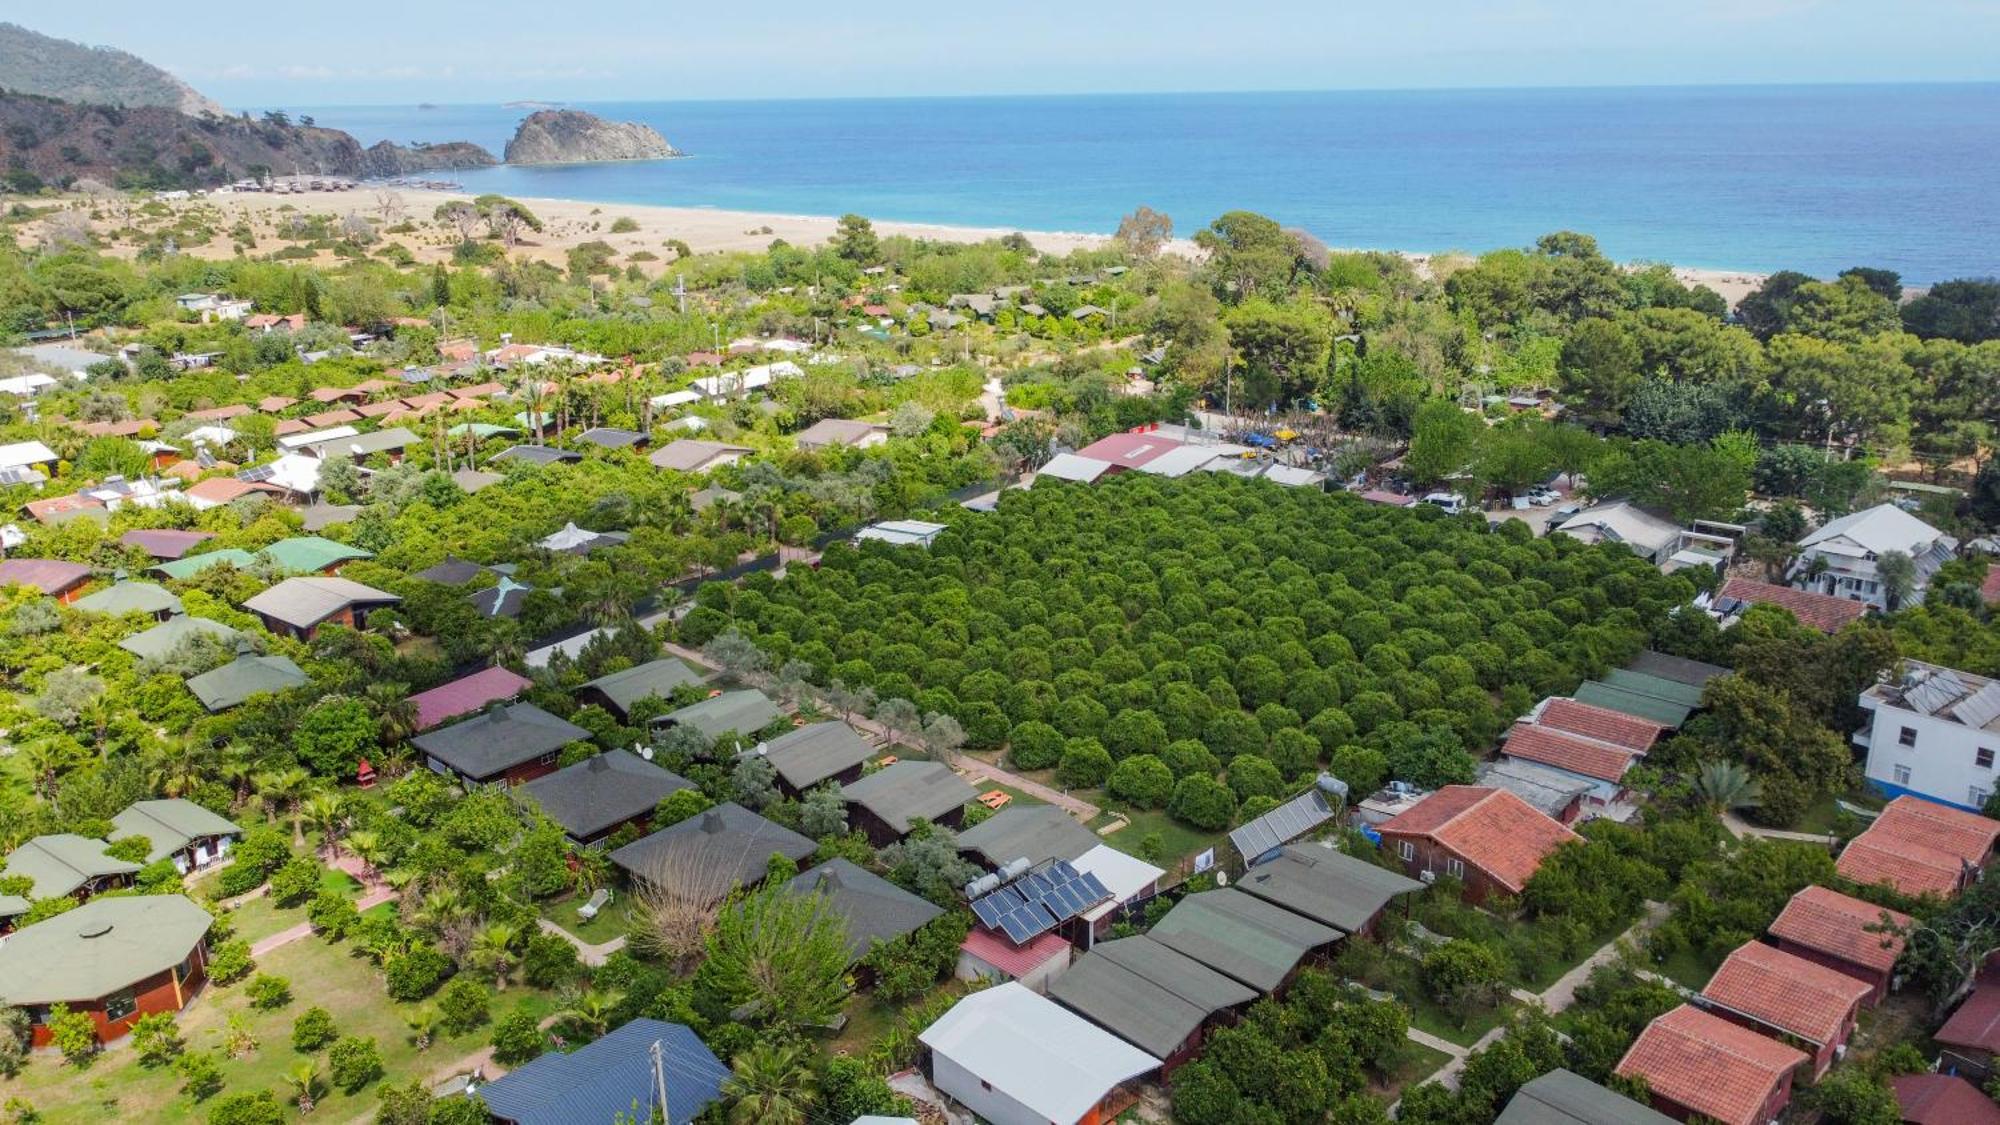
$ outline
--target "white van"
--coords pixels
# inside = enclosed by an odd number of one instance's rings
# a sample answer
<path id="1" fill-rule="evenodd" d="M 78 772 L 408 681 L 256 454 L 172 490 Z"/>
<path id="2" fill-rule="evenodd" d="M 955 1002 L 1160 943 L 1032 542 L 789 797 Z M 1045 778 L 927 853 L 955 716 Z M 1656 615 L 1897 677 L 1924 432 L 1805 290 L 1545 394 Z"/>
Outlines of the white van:
<path id="1" fill-rule="evenodd" d="M 1460 494 L 1445 492 L 1434 492 L 1423 496 L 1420 502 L 1438 507 L 1451 514 L 1458 514 L 1468 509 L 1469 505 Z"/>

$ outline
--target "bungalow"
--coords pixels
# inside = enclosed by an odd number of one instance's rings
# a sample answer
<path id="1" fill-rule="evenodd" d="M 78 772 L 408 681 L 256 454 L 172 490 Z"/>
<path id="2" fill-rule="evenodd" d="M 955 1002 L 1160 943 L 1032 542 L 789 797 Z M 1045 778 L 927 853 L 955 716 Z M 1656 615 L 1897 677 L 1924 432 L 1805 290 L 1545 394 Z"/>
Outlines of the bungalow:
<path id="1" fill-rule="evenodd" d="M 1260 992 L 1278 992 L 1304 960 L 1341 939 L 1340 931 L 1232 887 L 1191 894 L 1179 902 L 1149 932 L 1149 937 Z"/>
<path id="2" fill-rule="evenodd" d="M 0 444 L 0 471 L 26 470 L 45 478 L 54 476 L 54 470 L 60 459 L 57 454 L 44 443 L 38 440 Z"/>
<path id="3" fill-rule="evenodd" d="M 691 783 L 626 749 L 612 749 L 523 784 L 515 791 L 518 799 L 531 802 L 563 828 L 570 841 L 579 847 L 597 843 L 629 825 L 643 828 L 649 822 L 659 801 L 676 791 L 693 787 Z"/>
<path id="4" fill-rule="evenodd" d="M 1409 871 L 1428 882 L 1440 876 L 1463 880 L 1465 897 L 1477 903 L 1494 894 L 1519 895 L 1547 855 L 1563 844 L 1582 839 L 1577 834 L 1527 804 L 1507 790 L 1451 784 L 1378 826 L 1378 831 Z"/>
<path id="5" fill-rule="evenodd" d="M 861 779 L 864 765 L 879 752 L 843 721 L 826 721 L 799 727 L 758 746 L 755 752 L 763 756 L 775 769 L 780 786 L 787 794 L 795 797 L 816 786 L 829 781 L 844 785 Z"/>
<path id="6" fill-rule="evenodd" d="M 1076 456 L 1087 460 L 1106 463 L 1109 467 L 1104 472 L 1111 474 L 1139 469 L 1156 459 L 1182 447 L 1186 443 L 1150 430 L 1112 434 L 1076 451 Z"/>
<path id="7" fill-rule="evenodd" d="M 686 1025 L 638 1017 L 573 1052 L 547 1052 L 478 1088 L 477 1094 L 494 1121 L 503 1125 L 571 1125 L 576 1122 L 608 1122 L 628 1114 L 639 1120 L 694 1121 L 721 1097 L 722 1086 L 731 1072 Z"/>
<path id="8" fill-rule="evenodd" d="M 958 833 L 958 849 L 981 866 L 995 871 L 1007 864 L 1024 858 L 1032 866 L 1051 860 L 1072 861 L 1101 844 L 1097 835 L 1060 807 L 1049 805 L 1015 805 L 1005 808 L 977 825 Z"/>
<path id="9" fill-rule="evenodd" d="M 1036 480 L 1045 477 L 1079 483 L 1092 483 L 1112 470 L 1113 466 L 1110 462 L 1082 456 L 1071 452 L 1063 452 L 1057 454 L 1035 472 Z"/>
<path id="10" fill-rule="evenodd" d="M 650 442 L 650 436 L 644 432 L 607 427 L 593 427 L 577 435 L 576 441 L 583 444 L 611 450 L 643 448 Z"/>
<path id="11" fill-rule="evenodd" d="M 1612 709 L 1580 702 L 1574 699 L 1554 697 L 1545 700 L 1528 718 L 1542 727 L 1577 735 L 1621 747 L 1643 755 L 1669 729 L 1662 724 Z"/>
<path id="12" fill-rule="evenodd" d="M 1349 935 L 1374 936 L 1383 913 L 1399 897 L 1420 892 L 1424 884 L 1331 848 L 1312 845 L 1284 846 L 1278 857 L 1250 868 L 1233 883 L 1237 889 Z"/>
<path id="13" fill-rule="evenodd" d="M 138 549 L 157 561 L 172 561 L 182 557 L 199 544 L 215 537 L 214 532 L 171 529 L 134 529 L 123 533 L 118 542 L 122 546 Z"/>
<path id="14" fill-rule="evenodd" d="M 1777 1120 L 1790 1100 L 1794 1072 L 1809 1061 L 1803 1052 L 1685 1003 L 1653 1020 L 1628 1050 L 1613 1072 L 1622 1077 L 1645 1079 L 1654 1109 L 1683 1121 L 1699 1116 L 1728 1125 L 1760 1125 Z"/>
<path id="15" fill-rule="evenodd" d="M 1978 878 L 2000 835 L 2000 822 L 1905 794 L 1894 799 L 1865 831 L 1848 842 L 1837 860 L 1836 872 L 1858 884 L 1881 884 L 1910 897 L 1929 894 L 1952 898 Z"/>
<path id="16" fill-rule="evenodd" d="M 570 743 L 588 741 L 589 732 L 529 703 L 504 704 L 495 702 L 472 718 L 415 736 L 411 744 L 424 755 L 425 765 L 438 774 L 456 778 L 466 785 L 499 783 L 518 784 L 554 772 L 560 751 Z"/>
<path id="17" fill-rule="evenodd" d="M 1732 625 L 1752 606 L 1771 605 L 1788 612 L 1801 624 L 1827 634 L 1836 633 L 1847 625 L 1866 616 L 1870 608 L 1865 602 L 1738 577 L 1730 577 L 1712 595 L 1704 594 L 1695 601 L 1725 627 Z"/>
<path id="18" fill-rule="evenodd" d="M 1628 501 L 1618 500 L 1596 504 L 1566 519 L 1552 529 L 1551 534 L 1559 533 L 1591 544 L 1614 543 L 1622 544 L 1640 557 L 1656 565 L 1665 563 L 1679 550 L 1685 533 L 1678 524 L 1644 510 Z"/>
<path id="19" fill-rule="evenodd" d="M 795 876 L 785 887 L 790 895 L 819 895 L 828 910 L 843 920 L 851 965 L 865 958 L 877 943 L 889 943 L 913 933 L 944 913 L 940 907 L 843 858 L 836 858 Z"/>
<path id="20" fill-rule="evenodd" d="M 966 996 L 918 1036 L 929 1055 L 928 1074 L 936 1088 L 993 1125 L 1096 1125 L 1114 1120 L 1139 1097 L 1127 1084 L 1160 1068 L 1161 1061 L 1018 983 L 1008 983 Z"/>
<path id="21" fill-rule="evenodd" d="M 1070 965 L 1074 947 L 1057 932 L 1050 930 L 1018 943 L 999 933 L 983 928 L 973 928 L 963 941 L 954 975 L 959 981 L 996 983 L 1014 981 L 1038 993 L 1044 992 Z"/>
<path id="22" fill-rule="evenodd" d="M 719 898 L 734 886 L 753 886 L 766 877 L 772 855 L 782 855 L 797 864 L 817 852 L 818 843 L 732 802 L 726 802 L 611 852 L 610 860 L 636 882 Z M 706 885 L 718 871 L 727 885 L 717 888 Z"/>
<path id="23" fill-rule="evenodd" d="M 257 554 L 281 573 L 307 575 L 334 575 L 348 562 L 373 558 L 373 553 L 361 548 L 316 536 L 300 536 L 277 541 L 260 550 Z"/>
<path id="24" fill-rule="evenodd" d="M 705 474 L 715 469 L 738 461 L 755 451 L 748 447 L 700 439 L 678 439 L 652 453 L 649 458 L 650 463 L 657 468 L 694 474 Z"/>
<path id="25" fill-rule="evenodd" d="M 919 819 L 954 829 L 962 822 L 965 804 L 977 798 L 977 790 L 943 763 L 909 760 L 897 762 L 840 787 L 854 823 L 878 847 L 884 847 L 907 836 Z"/>
<path id="26" fill-rule="evenodd" d="M 1885 503 L 1832 520 L 1798 541 L 1799 550 L 1787 575 L 1788 584 L 1831 596 L 1858 601 L 1877 609 L 1889 609 L 1890 592 L 1881 579 L 1878 565 L 1883 556 L 1894 553 L 1908 557 L 1914 563 L 1912 588 L 1904 594 L 1903 605 L 1920 604 L 1930 577 L 1957 553 L 1957 540 L 1891 503 Z"/>
<path id="27" fill-rule="evenodd" d="M 783 717 L 777 706 L 760 692 L 752 688 L 722 693 L 657 718 L 652 722 L 661 726 L 689 726 L 712 741 L 728 733 L 750 737 Z"/>
<path id="28" fill-rule="evenodd" d="M 33 884 L 28 896 L 32 899 L 71 897 L 85 898 L 106 890 L 129 886 L 142 865 L 108 855 L 106 842 L 71 833 L 61 833 L 34 837 L 23 843 L 8 855 L 1 876 L 29 878 Z"/>
<path id="29" fill-rule="evenodd" d="M 1805 1047 L 1811 1056 L 1811 1077 L 1816 1080 L 1831 1067 L 1853 1032 L 1861 1004 L 1870 992 L 1868 983 L 1753 939 L 1730 953 L 1694 1002 L 1706 1010 L 1759 1032 Z"/>
<path id="30" fill-rule="evenodd" d="M 180 581 L 186 581 L 214 567 L 228 565 L 240 570 L 248 570 L 259 561 L 257 557 L 249 552 L 238 548 L 221 548 L 216 550 L 190 555 L 151 567 L 149 572 Z"/>
<path id="31" fill-rule="evenodd" d="M 1950 1075 L 1930 1074 L 1895 1075 L 1888 1080 L 1898 1102 L 1901 1121 L 1907 1125 L 2000 1125 L 2000 1106 L 1965 1079 Z"/>
<path id="32" fill-rule="evenodd" d="M 464 586 L 487 572 L 487 567 L 448 554 L 441 562 L 411 575 L 415 579 L 451 586 Z"/>
<path id="33" fill-rule="evenodd" d="M 91 579 L 93 570 L 87 565 L 57 560 L 41 559 L 10 558 L 0 560 L 0 587 L 17 586 L 28 588 L 66 604 L 74 602 L 82 589 Z"/>
<path id="34" fill-rule="evenodd" d="M 1255 1000 L 1258 992 L 1144 935 L 1101 943 L 1050 984 L 1048 997 L 1160 1060 L 1165 1077 L 1199 1050 L 1205 1031 L 1219 1017 Z"/>
<path id="35" fill-rule="evenodd" d="M 325 439 L 305 444 L 299 447 L 301 451 L 325 460 L 338 456 L 347 456 L 357 463 L 380 454 L 392 464 L 400 463 L 406 448 L 419 443 L 420 439 L 408 429 L 399 425 L 371 432 Z"/>
<path id="36" fill-rule="evenodd" d="M 278 692 L 301 686 L 309 682 L 309 677 L 288 658 L 277 655 L 258 655 L 245 652 L 232 662 L 186 679 L 185 684 L 210 713 L 218 713 L 239 705 L 255 695 Z"/>
<path id="37" fill-rule="evenodd" d="M 246 600 L 241 607 L 256 614 L 270 632 L 310 641 L 322 626 L 332 624 L 354 629 L 365 629 L 365 618 L 369 612 L 396 604 L 401 600 L 398 596 L 347 579 L 335 577 L 296 577 L 286 579 Z"/>
<path id="38" fill-rule="evenodd" d="M 1995 1056 L 2000 1053 L 2000 985 L 1980 982 L 1932 1037 L 1940 1049 L 1938 1068 L 1940 1072 L 1963 1076 L 1983 1085 L 1996 1071 Z"/>
<path id="39" fill-rule="evenodd" d="M 152 847 L 145 861 L 150 864 L 171 857 L 177 870 L 184 874 L 205 868 L 227 856 L 233 842 L 241 836 L 242 830 L 238 825 L 200 805 L 182 798 L 137 801 L 112 818 L 113 830 L 108 838 L 114 842 L 131 837 L 144 837 Z"/>
<path id="40" fill-rule="evenodd" d="M 232 477 L 214 477 L 194 483 L 180 493 L 196 511 L 200 511 L 222 506 L 249 495 L 264 494 L 282 498 L 287 492 L 283 487 L 261 482 L 251 482 Z"/>
<path id="41" fill-rule="evenodd" d="M 1870 986 L 1863 1003 L 1873 1005 L 1885 998 L 1892 981 L 1893 968 L 1906 943 L 1900 931 L 1910 923 L 1910 917 L 1816 885 L 1798 891 L 1766 931 L 1779 949 L 1843 973 Z"/>
<path id="42" fill-rule="evenodd" d="M 329 405 L 338 402 L 348 402 L 359 403 L 367 401 L 369 394 L 368 390 L 358 387 L 323 387 L 314 389 L 308 392 L 308 397 L 318 404 Z"/>
<path id="43" fill-rule="evenodd" d="M 449 720 L 481 710 L 497 702 L 510 701 L 532 685 L 532 681 L 503 667 L 493 666 L 409 697 L 408 701 L 415 709 L 417 730 L 427 730 Z"/>
<path id="44" fill-rule="evenodd" d="M 207 637 L 226 650 L 233 648 L 242 634 L 214 620 L 186 615 L 169 618 L 165 623 L 119 640 L 119 646 L 143 660 L 162 660 L 196 635 Z"/>
<path id="45" fill-rule="evenodd" d="M 676 689 L 701 683 L 703 678 L 678 659 L 668 657 L 607 674 L 585 683 L 576 690 L 581 701 L 603 707 L 622 721 L 629 721 L 633 706 L 647 698 L 671 700 Z"/>
<path id="46" fill-rule="evenodd" d="M 1493 1125 L 1672 1125 L 1673 1119 L 1565 1069 L 1558 1068 L 1521 1085 Z"/>
<path id="47" fill-rule="evenodd" d="M 180 599 L 165 588 L 155 583 L 143 581 L 122 581 L 75 600 L 72 604 L 77 611 L 115 616 L 138 614 L 163 622 L 184 611 Z"/>
<path id="48" fill-rule="evenodd" d="M 1133 908 L 1156 897 L 1159 892 L 1159 880 L 1166 874 L 1165 870 L 1101 842 L 1068 863 L 1079 875 L 1092 878 L 1108 892 L 1108 897 L 1086 909 L 1072 920 L 1064 921 L 1057 930 L 1085 949 L 1093 948 L 1098 940 L 1106 936 L 1119 919 L 1129 916 Z"/>
<path id="49" fill-rule="evenodd" d="M 352 424 L 365 420 L 362 415 L 351 409 L 340 408 L 329 411 L 307 415 L 301 420 L 314 430 L 349 429 Z"/>
<path id="50" fill-rule="evenodd" d="M 1517 722 L 1504 737 L 1501 752 L 1508 758 L 1537 764 L 1589 783 L 1592 787 L 1586 797 L 1590 802 L 1602 805 L 1619 800 L 1627 793 L 1622 781 L 1640 756 L 1623 747 L 1529 722 Z"/>
<path id="51" fill-rule="evenodd" d="M 488 459 L 488 465 L 516 462 L 545 466 L 553 464 L 581 462 L 582 455 L 574 451 L 539 445 L 516 445 L 501 451 Z"/>
<path id="52" fill-rule="evenodd" d="M 93 519 L 101 525 L 108 523 L 109 511 L 103 502 L 83 492 L 38 498 L 25 502 L 21 507 L 22 511 L 36 522 L 49 525 L 62 524 L 79 517 Z M 18 483 L 10 478 L 4 483 Z M 28 470 L 13 470 L 17 473 Z"/>
<path id="53" fill-rule="evenodd" d="M 474 592 L 467 599 L 480 616 L 490 617 L 519 618 L 526 596 L 533 591 L 533 587 L 518 582 L 503 574 L 496 585 Z"/>
<path id="54" fill-rule="evenodd" d="M 816 450 L 839 447 L 863 449 L 883 444 L 889 439 L 887 426 L 856 420 L 826 418 L 819 421 L 796 435 L 795 442 L 799 450 Z"/>
<path id="55" fill-rule="evenodd" d="M 206 936 L 214 919 L 200 906 L 180 894 L 102 898 L 10 934 L 0 946 L 0 995 L 28 1011 L 33 1045 L 50 1043 L 49 1010 L 58 1003 L 89 1016 L 101 1041 L 126 1035 L 137 1018 L 154 1013 L 174 1013 L 185 1007 L 204 981 L 207 958 Z"/>
<path id="56" fill-rule="evenodd" d="M 240 403 L 205 409 L 186 412 L 182 417 L 204 422 L 224 422 L 234 418 L 243 416 L 256 412 L 252 406 Z"/>

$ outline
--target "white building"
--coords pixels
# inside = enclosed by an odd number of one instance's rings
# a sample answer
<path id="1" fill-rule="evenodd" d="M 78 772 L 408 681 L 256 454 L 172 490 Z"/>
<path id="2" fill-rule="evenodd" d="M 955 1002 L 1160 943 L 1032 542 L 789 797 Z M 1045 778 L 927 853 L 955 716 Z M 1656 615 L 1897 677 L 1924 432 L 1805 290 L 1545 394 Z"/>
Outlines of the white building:
<path id="1" fill-rule="evenodd" d="M 1060 1125 L 1111 1120 L 1123 1108 L 1125 1084 L 1160 1067 L 1161 1061 L 1012 980 L 964 998 L 918 1037 L 931 1053 L 931 1077 L 936 1088 L 994 1125 Z"/>
<path id="2" fill-rule="evenodd" d="M 873 540 L 900 546 L 916 546 L 929 547 L 938 535 L 949 529 L 948 525 L 924 521 L 908 520 L 891 520 L 869 525 L 855 534 L 854 538 L 857 543 Z"/>
<path id="3" fill-rule="evenodd" d="M 204 323 L 214 319 L 237 321 L 242 319 L 251 311 L 252 302 L 246 299 L 237 299 L 211 293 L 190 293 L 178 296 L 175 301 L 181 309 L 199 314 Z"/>
<path id="4" fill-rule="evenodd" d="M 1877 565 L 1883 555 L 1896 551 L 1909 556 L 1914 564 L 1915 584 L 1904 604 L 1920 604 L 1929 579 L 1956 551 L 1958 541 L 1892 504 L 1886 503 L 1830 521 L 1800 541 L 1798 555 L 1787 577 L 1793 587 L 1864 602 L 1877 609 L 1887 609 L 1887 598 Z"/>
<path id="5" fill-rule="evenodd" d="M 1905 661 L 1896 676 L 1865 691 L 1857 702 L 1872 715 L 1869 724 L 1855 734 L 1853 741 L 1867 752 L 1865 775 L 1869 786 L 1889 796 L 1911 795 L 1978 813 L 1996 787 L 1996 756 L 2000 756 L 2000 682 L 1918 661 Z"/>

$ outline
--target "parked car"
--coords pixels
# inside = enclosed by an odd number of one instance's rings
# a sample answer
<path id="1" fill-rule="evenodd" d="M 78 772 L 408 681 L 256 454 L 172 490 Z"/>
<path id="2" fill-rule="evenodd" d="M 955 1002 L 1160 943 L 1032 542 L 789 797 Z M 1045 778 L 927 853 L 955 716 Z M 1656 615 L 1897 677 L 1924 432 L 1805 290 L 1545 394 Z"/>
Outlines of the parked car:
<path id="1" fill-rule="evenodd" d="M 1552 489 L 1545 487 L 1539 487 L 1532 490 L 1527 494 L 1527 498 L 1532 506 L 1541 507 L 1559 503 L 1562 499 L 1562 494 Z"/>
<path id="2" fill-rule="evenodd" d="M 1439 507 L 1452 514 L 1458 514 L 1468 509 L 1470 505 L 1463 497 L 1456 493 L 1440 492 L 1434 492 L 1423 496 L 1420 502 Z"/>

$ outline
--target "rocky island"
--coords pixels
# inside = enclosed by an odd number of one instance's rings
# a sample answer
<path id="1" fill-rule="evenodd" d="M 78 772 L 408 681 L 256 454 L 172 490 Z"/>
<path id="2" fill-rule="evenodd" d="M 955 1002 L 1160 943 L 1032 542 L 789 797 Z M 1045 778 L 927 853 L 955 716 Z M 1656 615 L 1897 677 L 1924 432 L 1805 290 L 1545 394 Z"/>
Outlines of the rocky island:
<path id="1" fill-rule="evenodd" d="M 639 123 L 608 121 L 587 112 L 575 110 L 541 110 L 525 118 L 504 150 L 504 160 L 510 164 L 541 164 L 660 159 L 683 155 L 653 128 Z"/>

